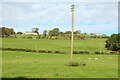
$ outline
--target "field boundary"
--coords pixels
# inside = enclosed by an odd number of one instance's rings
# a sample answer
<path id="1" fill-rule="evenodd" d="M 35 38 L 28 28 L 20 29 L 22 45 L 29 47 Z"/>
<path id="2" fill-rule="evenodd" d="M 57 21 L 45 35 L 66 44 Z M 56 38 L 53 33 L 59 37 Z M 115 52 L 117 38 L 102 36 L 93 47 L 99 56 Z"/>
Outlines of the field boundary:
<path id="1" fill-rule="evenodd" d="M 67 53 L 59 51 L 55 51 L 47 50 L 37 50 L 26 48 L 27 49 L 23 48 L 0 48 L 0 51 L 15 51 L 24 52 L 28 52 L 41 53 L 49 53 L 54 54 L 52 53 L 59 54 L 67 54 Z M 105 54 L 109 55 L 110 54 L 114 55 L 118 55 L 119 52 L 111 51 L 110 53 L 106 53 L 98 51 L 94 52 L 95 53 L 91 53 L 88 51 L 73 51 L 73 54 L 99 54 L 97 55 Z"/>

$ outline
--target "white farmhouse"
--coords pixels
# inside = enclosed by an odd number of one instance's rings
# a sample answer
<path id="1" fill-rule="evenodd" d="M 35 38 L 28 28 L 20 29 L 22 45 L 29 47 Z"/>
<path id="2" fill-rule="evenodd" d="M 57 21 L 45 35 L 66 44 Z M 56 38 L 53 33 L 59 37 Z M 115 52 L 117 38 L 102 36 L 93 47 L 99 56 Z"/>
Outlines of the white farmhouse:
<path id="1" fill-rule="evenodd" d="M 28 35 L 37 35 L 37 33 L 31 32 L 26 32 L 23 34 Z"/>
<path id="2" fill-rule="evenodd" d="M 101 33 L 90 33 L 93 35 L 99 36 L 103 36 L 103 34 Z"/>
<path id="3" fill-rule="evenodd" d="M 104 34 L 100 33 L 93 33 L 97 36 L 102 36 Z"/>

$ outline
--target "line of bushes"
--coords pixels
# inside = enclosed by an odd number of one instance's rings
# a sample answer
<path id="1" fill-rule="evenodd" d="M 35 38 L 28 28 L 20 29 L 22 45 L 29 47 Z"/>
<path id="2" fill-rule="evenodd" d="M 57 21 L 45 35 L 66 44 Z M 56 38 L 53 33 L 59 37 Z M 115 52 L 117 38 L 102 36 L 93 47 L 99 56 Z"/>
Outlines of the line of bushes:
<path id="1" fill-rule="evenodd" d="M 0 50 L 4 50 L 13 51 L 17 51 L 28 52 L 32 52 L 45 53 L 53 53 L 60 54 L 64 54 L 64 52 L 56 51 L 44 50 L 34 50 L 30 49 L 26 48 L 28 49 L 18 48 L 0 48 Z M 73 54 L 90 54 L 90 52 L 86 51 L 73 51 Z"/>
<path id="2" fill-rule="evenodd" d="M 95 54 L 106 54 L 104 52 L 96 51 Z"/>
<path id="3" fill-rule="evenodd" d="M 41 53 L 51 53 L 60 54 L 64 54 L 64 52 L 57 51 L 43 50 L 36 50 L 30 49 L 26 48 L 28 49 L 18 48 L 0 48 L 0 50 L 14 51 L 28 52 L 32 52 Z M 94 54 L 118 54 L 120 52 L 116 52 L 114 51 L 113 53 L 113 51 L 109 53 L 99 51 L 95 51 L 97 52 L 94 52 Z M 73 51 L 73 54 L 90 54 L 90 52 L 88 51 Z"/>
<path id="4" fill-rule="evenodd" d="M 118 52 L 116 51 L 112 51 L 108 53 L 99 51 L 96 51 L 95 54 L 118 54 Z"/>
<path id="5" fill-rule="evenodd" d="M 114 51 L 113 51 L 109 53 L 112 54 L 120 54 L 119 50 L 118 52 Z"/>
<path id="6" fill-rule="evenodd" d="M 26 48 L 28 49 L 18 48 L 0 48 L 0 50 L 13 51 L 17 51 L 26 52 L 30 52 L 43 53 L 57 53 L 55 54 L 59 53 L 57 54 L 63 54 L 65 52 L 56 51 L 44 50 L 36 50 L 30 49 Z"/>
<path id="7" fill-rule="evenodd" d="M 90 54 L 90 52 L 86 51 L 73 51 L 73 54 Z"/>
<path id="8" fill-rule="evenodd" d="M 108 52 L 110 53 L 99 51 L 95 51 L 94 54 L 118 54 L 119 52 L 114 51 Z M 90 52 L 88 51 L 73 51 L 73 54 L 90 54 Z"/>

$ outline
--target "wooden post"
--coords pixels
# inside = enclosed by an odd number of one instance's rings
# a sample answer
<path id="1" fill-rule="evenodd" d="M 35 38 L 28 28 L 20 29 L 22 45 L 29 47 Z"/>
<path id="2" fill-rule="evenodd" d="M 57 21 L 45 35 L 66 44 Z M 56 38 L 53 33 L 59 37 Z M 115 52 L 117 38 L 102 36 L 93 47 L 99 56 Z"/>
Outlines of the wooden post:
<path id="1" fill-rule="evenodd" d="M 71 39 L 71 62 L 73 59 L 73 44 L 74 32 L 74 4 L 72 4 L 71 7 L 72 11 L 71 9 L 72 13 L 72 26 Z"/>

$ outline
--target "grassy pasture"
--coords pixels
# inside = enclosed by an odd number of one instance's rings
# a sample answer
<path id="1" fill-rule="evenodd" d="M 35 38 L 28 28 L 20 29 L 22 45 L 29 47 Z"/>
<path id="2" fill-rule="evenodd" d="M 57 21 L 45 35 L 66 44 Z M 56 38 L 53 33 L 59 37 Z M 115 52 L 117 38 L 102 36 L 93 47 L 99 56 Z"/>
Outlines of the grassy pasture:
<path id="1" fill-rule="evenodd" d="M 2 56 L 3 75 L 1 76 L 8 78 L 17 77 L 41 78 L 76 78 L 117 78 L 118 76 L 118 56 L 116 55 L 102 55 L 103 59 L 100 58 L 100 55 L 74 55 L 74 60 L 78 62 L 83 61 L 88 65 L 84 66 L 74 67 L 66 66 L 64 65 L 70 61 L 70 55 L 68 54 L 49 54 L 39 53 L 21 52 L 3 51 L 2 54 L 3 58 Z M 98 58 L 96 61 L 95 58 Z M 78 57 L 80 58 L 78 61 Z M 92 59 L 89 59 L 90 58 Z"/>
<path id="2" fill-rule="evenodd" d="M 2 51 L 2 69 L 3 67 L 2 73 L 3 73 L 2 77 L 10 78 L 13 77 L 41 78 L 83 78 L 117 78 L 118 76 L 118 55 L 104 55 L 106 54 L 99 56 L 101 55 L 85 55 L 87 54 L 82 55 L 78 54 L 74 55 L 74 61 L 78 62 L 83 61 L 85 61 L 86 65 L 86 66 L 73 67 L 65 66 L 70 60 L 70 54 L 52 54 L 40 53 L 24 52 Z M 56 51 L 56 50 L 67 53 L 70 53 L 70 40 L 57 40 L 31 39 L 25 39 L 7 38 L 2 38 L 2 47 L 7 48 L 27 48 L 34 49 L 47 50 Z M 88 51 L 92 53 L 96 51 L 100 51 L 107 52 L 109 51 L 105 49 L 105 43 L 106 39 L 87 39 L 83 40 L 75 40 L 74 43 L 74 50 L 79 51 Z M 98 58 L 96 61 L 95 58 Z M 79 61 L 78 59 L 79 56 Z"/>
<path id="3" fill-rule="evenodd" d="M 63 52 L 69 53 L 70 51 L 70 40 L 53 40 L 45 39 L 47 40 L 41 39 L 24 39 L 8 38 L 3 38 L 2 41 L 2 46 L 5 48 L 28 48 L 33 49 L 48 50 L 55 51 L 57 50 Z M 74 43 L 74 50 L 79 51 L 87 51 L 91 52 L 100 51 L 107 52 L 109 51 L 105 49 L 105 43 L 106 39 L 86 39 L 84 40 L 75 40 Z"/>

